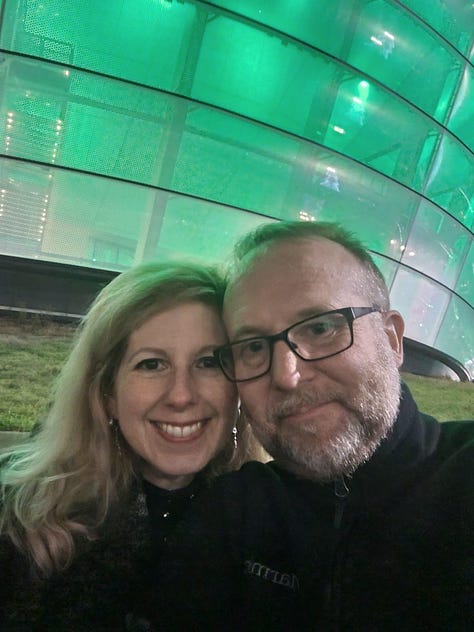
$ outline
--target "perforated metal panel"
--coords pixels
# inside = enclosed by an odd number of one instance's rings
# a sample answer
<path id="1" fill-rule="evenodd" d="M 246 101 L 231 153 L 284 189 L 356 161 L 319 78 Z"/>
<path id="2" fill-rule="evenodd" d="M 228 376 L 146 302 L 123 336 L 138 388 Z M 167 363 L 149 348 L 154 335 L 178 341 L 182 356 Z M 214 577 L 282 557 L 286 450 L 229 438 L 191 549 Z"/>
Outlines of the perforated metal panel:
<path id="1" fill-rule="evenodd" d="M 407 319 L 407 336 L 456 357 L 474 374 L 474 83 L 473 59 L 474 13 L 473 3 L 454 0 L 442 2 L 371 0 L 222 0 L 210 3 L 184 0 L 101 0 L 24 0 L 3 0 L 0 29 L 0 253 L 118 271 L 142 260 L 184 258 L 219 261 L 227 256 L 236 237 L 262 222 L 286 218 L 336 220 L 353 230 L 370 247 L 391 288 L 392 302 Z"/>

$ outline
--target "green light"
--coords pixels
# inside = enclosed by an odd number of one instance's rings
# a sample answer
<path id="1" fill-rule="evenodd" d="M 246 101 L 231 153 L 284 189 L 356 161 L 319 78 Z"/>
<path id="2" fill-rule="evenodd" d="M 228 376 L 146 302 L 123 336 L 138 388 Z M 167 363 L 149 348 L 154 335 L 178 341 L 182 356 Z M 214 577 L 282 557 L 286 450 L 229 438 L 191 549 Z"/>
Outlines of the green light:
<path id="1" fill-rule="evenodd" d="M 368 99 L 370 90 L 370 85 L 367 81 L 363 80 L 358 83 L 358 96 L 361 101 L 365 103 Z"/>

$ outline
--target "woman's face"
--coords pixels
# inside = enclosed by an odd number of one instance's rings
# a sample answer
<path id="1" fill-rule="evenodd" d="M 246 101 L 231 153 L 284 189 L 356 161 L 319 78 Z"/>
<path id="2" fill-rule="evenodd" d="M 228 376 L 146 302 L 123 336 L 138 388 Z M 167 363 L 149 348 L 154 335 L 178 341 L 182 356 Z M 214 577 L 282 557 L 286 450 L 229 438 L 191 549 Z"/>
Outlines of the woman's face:
<path id="1" fill-rule="evenodd" d="M 235 387 L 226 379 L 213 358 L 211 351 L 228 340 L 220 318 L 213 308 L 199 302 L 190 302 L 176 306 L 151 317 L 131 334 L 116 376 L 113 395 L 109 400 L 109 412 L 118 422 L 123 436 L 133 452 L 141 458 L 143 476 L 155 485 L 170 489 L 182 487 L 189 483 L 197 472 L 204 468 L 230 438 L 237 413 L 237 395 Z"/>

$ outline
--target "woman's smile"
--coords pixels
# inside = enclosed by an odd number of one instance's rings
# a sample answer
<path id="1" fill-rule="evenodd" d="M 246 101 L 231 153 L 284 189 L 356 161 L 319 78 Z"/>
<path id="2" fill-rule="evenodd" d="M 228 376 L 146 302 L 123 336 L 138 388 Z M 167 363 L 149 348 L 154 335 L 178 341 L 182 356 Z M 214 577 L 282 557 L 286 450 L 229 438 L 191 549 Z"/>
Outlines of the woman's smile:
<path id="1" fill-rule="evenodd" d="M 187 302 L 157 313 L 132 332 L 116 376 L 114 394 L 110 401 L 111 416 L 117 420 L 124 438 L 134 453 L 140 457 L 142 465 L 142 475 L 155 485 L 168 488 L 186 484 L 196 473 L 204 468 L 232 436 L 232 429 L 237 417 L 237 394 L 235 386 L 226 379 L 213 356 L 213 350 L 228 340 L 219 314 L 210 306 L 195 302 Z"/>
<path id="2" fill-rule="evenodd" d="M 151 421 L 152 424 L 159 430 L 161 435 L 167 440 L 178 441 L 191 441 L 201 436 L 205 426 L 209 420 L 208 418 L 203 420 L 186 424 L 177 424 Z"/>

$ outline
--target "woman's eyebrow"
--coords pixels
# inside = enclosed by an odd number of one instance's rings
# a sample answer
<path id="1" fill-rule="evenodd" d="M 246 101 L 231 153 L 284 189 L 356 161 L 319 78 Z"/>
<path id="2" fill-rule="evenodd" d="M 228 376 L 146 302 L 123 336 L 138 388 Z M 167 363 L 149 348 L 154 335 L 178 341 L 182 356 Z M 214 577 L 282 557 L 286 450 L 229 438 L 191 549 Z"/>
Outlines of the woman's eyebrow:
<path id="1" fill-rule="evenodd" d="M 129 355 L 125 354 L 125 359 L 127 363 L 132 362 L 138 355 L 145 354 L 149 354 L 158 355 L 156 354 L 164 355 L 168 355 L 164 349 L 157 347 L 151 347 L 145 346 L 147 347 L 141 347 Z"/>

